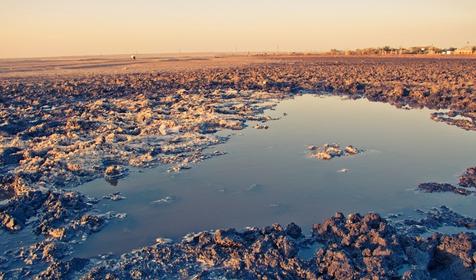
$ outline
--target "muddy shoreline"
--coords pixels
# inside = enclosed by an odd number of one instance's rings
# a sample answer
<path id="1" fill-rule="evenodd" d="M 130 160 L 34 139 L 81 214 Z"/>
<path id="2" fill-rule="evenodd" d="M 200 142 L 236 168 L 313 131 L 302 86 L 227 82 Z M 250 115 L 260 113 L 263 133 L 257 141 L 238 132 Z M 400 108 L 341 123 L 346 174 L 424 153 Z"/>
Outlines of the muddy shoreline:
<path id="1" fill-rule="evenodd" d="M 0 191 L 1 195 L 0 218 L 2 229 L 12 234 L 26 229 L 45 240 L 11 253 L 21 262 L 15 264 L 2 260 L 1 264 L 7 271 L 6 278 L 12 275 L 31 277 L 43 270 L 41 277 L 61 277 L 62 273 L 73 272 L 68 276 L 75 278 L 89 268 L 91 277 L 106 277 L 115 260 L 101 268 L 88 267 L 89 260 L 67 260 L 66 242 L 79 242 L 88 235 L 98 231 L 111 219 L 120 219 L 123 213 L 94 213 L 95 199 L 88 198 L 70 188 L 102 176 L 112 183 L 127 175 L 127 166 L 146 167 L 168 164 L 171 172 L 178 172 L 210 157 L 222 155 L 222 151 L 206 153 L 205 148 L 227 141 L 226 137 L 218 137 L 215 132 L 224 129 L 240 130 L 246 126 L 248 121 L 259 121 L 258 129 L 264 128 L 271 118 L 262 114 L 281 100 L 302 93 L 337 95 L 389 103 L 401 108 L 418 108 L 423 107 L 446 112 L 433 114 L 431 118 L 468 130 L 476 130 L 476 101 L 473 96 L 476 73 L 476 61 L 469 59 L 408 59 L 348 58 L 333 57 L 301 60 L 292 59 L 263 64 L 193 70 L 179 72 L 139 73 L 50 78 L 5 78 L 0 80 L 0 115 L 2 119 L 0 126 Z M 324 254 L 312 267 L 298 262 L 290 263 L 292 255 L 272 253 L 278 259 L 268 262 L 266 252 L 256 257 L 266 260 L 263 268 L 246 267 L 245 271 L 241 271 L 246 252 L 234 249 L 239 245 L 222 244 L 216 232 L 209 243 L 197 244 L 201 247 L 216 246 L 232 247 L 220 259 L 205 263 L 218 269 L 211 274 L 203 274 L 204 278 L 238 272 L 235 277 L 253 277 L 310 278 L 325 277 L 358 278 L 366 276 L 362 271 L 368 271 L 370 275 L 400 277 L 393 267 L 350 268 L 355 261 L 346 260 L 347 249 L 331 246 L 334 253 Z M 193 251 L 182 242 L 170 245 L 161 245 L 160 250 L 183 252 L 174 257 L 185 268 L 191 265 L 188 275 L 202 273 L 196 253 L 184 254 L 182 246 Z M 265 229 L 253 231 L 254 238 L 240 245 L 245 247 L 267 238 L 280 250 L 289 247 L 282 232 L 287 231 L 278 227 L 267 234 Z M 432 240 L 433 247 L 445 246 L 449 242 L 462 242 L 470 247 L 465 252 L 470 260 L 474 251 L 474 236 L 465 234 L 457 237 L 444 235 Z M 150 258 L 157 259 L 157 252 L 150 253 L 151 248 L 144 248 L 145 255 L 127 256 L 124 262 L 135 262 L 135 257 L 144 260 Z M 469 168 L 467 179 L 462 181 L 466 189 L 474 188 L 474 175 Z M 119 278 L 145 275 L 138 266 L 139 272 L 124 270 Z M 363 222 L 359 220 L 354 223 L 371 223 L 375 219 L 387 226 L 386 221 L 366 214 Z M 463 271 L 474 271 L 475 260 L 470 261 L 463 259 Z M 329 270 L 336 258 L 346 274 L 335 267 L 330 275 Z M 153 272 L 163 276 L 169 272 L 164 268 L 159 266 Z M 413 273 L 424 275 L 433 273 L 427 264 L 428 271 L 421 269 Z M 246 240 L 244 233 L 232 232 L 232 235 Z M 339 223 L 348 224 L 343 217 L 339 216 Z M 331 235 L 341 235 L 336 228 Z M 430 256 L 435 251 L 422 251 Z M 371 232 L 362 232 L 361 236 L 368 236 Z M 170 272 L 179 277 L 181 272 Z M 422 241 L 426 247 L 431 241 Z M 284 267 L 273 265 L 282 262 Z M 372 259 L 368 262 L 383 263 Z"/>
<path id="2" fill-rule="evenodd" d="M 155 244 L 117 256 L 105 255 L 89 259 L 70 257 L 72 244 L 61 240 L 40 242 L 28 248 L 22 248 L 19 252 L 9 251 L 4 254 L 1 265 L 5 267 L 16 262 L 24 262 L 28 267 L 7 271 L 2 275 L 5 279 L 34 276 L 38 279 L 222 279 L 371 279 L 375 278 L 392 279 L 473 279 L 476 268 L 476 220 L 456 213 L 444 206 L 427 212 L 419 211 L 419 218 L 409 219 L 402 218 L 397 214 L 384 218 L 374 212 L 362 216 L 356 213 L 345 216 L 340 212 L 319 224 L 314 224 L 310 233 L 303 232 L 299 226 L 293 223 L 284 226 L 275 224 L 262 228 L 250 227 L 240 230 L 231 228 L 189 234 L 179 241 L 157 238 Z M 438 230 L 447 227 L 456 229 L 457 234 L 439 234 Z"/>

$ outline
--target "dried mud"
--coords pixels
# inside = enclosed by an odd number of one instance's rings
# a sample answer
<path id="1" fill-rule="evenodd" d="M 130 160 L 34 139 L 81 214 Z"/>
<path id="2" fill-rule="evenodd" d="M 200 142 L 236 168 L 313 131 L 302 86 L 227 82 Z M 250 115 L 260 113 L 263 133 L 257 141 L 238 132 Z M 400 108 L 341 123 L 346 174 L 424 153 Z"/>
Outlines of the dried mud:
<path id="1" fill-rule="evenodd" d="M 2 78 L 0 84 L 0 225 L 9 235 L 26 229 L 43 240 L 28 246 L 19 247 L 0 259 L 4 277 L 77 278 L 88 270 L 87 278 L 157 278 L 199 276 L 203 278 L 225 277 L 339 279 L 380 277 L 384 278 L 427 279 L 431 277 L 474 277 L 474 235 L 465 233 L 458 235 L 437 235 L 429 239 L 405 236 L 397 232 L 394 226 L 375 214 L 355 215 L 347 219 L 339 215 L 316 227 L 311 237 L 302 237 L 294 224 L 285 229 L 277 225 L 263 229 L 250 229 L 244 232 L 222 230 L 214 233 L 203 233 L 177 243 L 157 244 L 102 263 L 67 257 L 71 244 L 84 241 L 88 235 L 100 230 L 111 219 L 124 217 L 123 213 L 96 213 L 93 208 L 97 200 L 86 197 L 70 188 L 102 176 L 113 184 L 128 174 L 128 168 L 168 165 L 171 172 L 177 172 L 207 158 L 222 155 L 222 151 L 209 152 L 208 147 L 225 142 L 227 138 L 214 133 L 223 129 L 241 130 L 251 121 L 257 122 L 254 128 L 265 129 L 270 118 L 262 114 L 280 100 L 300 93 L 329 94 L 389 103 L 401 108 L 427 107 L 436 110 L 431 118 L 469 130 L 475 130 L 476 110 L 475 88 L 476 59 L 396 58 L 286 58 L 253 65 L 181 71 L 51 77 Z M 318 244 L 319 248 L 310 260 L 302 260 L 295 256 L 304 245 Z M 474 169 L 468 169 L 456 190 L 474 188 Z M 401 274 L 404 264 L 412 267 Z M 436 189 L 452 189 L 448 186 L 437 186 Z M 122 199 L 119 195 L 103 199 Z"/>

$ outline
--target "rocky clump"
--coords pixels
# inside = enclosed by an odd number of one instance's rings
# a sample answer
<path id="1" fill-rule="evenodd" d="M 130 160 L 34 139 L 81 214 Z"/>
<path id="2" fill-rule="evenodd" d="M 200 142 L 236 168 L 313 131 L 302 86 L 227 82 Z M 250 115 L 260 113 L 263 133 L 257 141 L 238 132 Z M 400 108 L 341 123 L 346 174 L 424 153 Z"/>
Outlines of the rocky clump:
<path id="1" fill-rule="evenodd" d="M 104 179 L 112 185 L 116 186 L 118 184 L 118 180 L 128 175 L 128 170 L 122 166 L 116 165 L 110 165 L 105 168 L 104 175 Z"/>
<path id="2" fill-rule="evenodd" d="M 447 124 L 456 126 L 466 130 L 470 130 L 472 131 L 476 130 L 476 119 L 474 113 L 462 112 L 450 111 L 446 113 L 444 112 L 435 112 L 431 114 L 431 119 L 436 121 L 443 122 Z"/>
<path id="3" fill-rule="evenodd" d="M 114 179 L 122 177 L 126 175 L 126 171 L 123 167 L 116 165 L 112 165 L 110 166 L 109 166 L 105 169 L 104 176 L 109 178 Z"/>
<path id="4" fill-rule="evenodd" d="M 459 177 L 459 181 L 458 183 L 459 187 L 448 183 L 436 183 L 432 182 L 428 183 L 423 183 L 418 185 L 418 189 L 424 192 L 432 193 L 437 192 L 451 192 L 456 194 L 465 195 L 476 194 L 476 167 L 471 167 L 466 169 L 464 173 Z"/>
<path id="5" fill-rule="evenodd" d="M 466 188 L 458 187 L 448 183 L 440 183 L 430 182 L 428 183 L 422 183 L 418 185 L 418 189 L 421 191 L 429 193 L 450 192 L 457 194 L 464 195 L 468 195 L 474 193 Z"/>
<path id="6" fill-rule="evenodd" d="M 44 240 L 46 241 L 37 242 L 29 246 L 22 247 L 18 251 L 5 253 L 8 257 L 1 265 L 10 268 L 3 270 L 3 275 L 0 275 L 0 279 L 74 279 L 79 278 L 79 273 L 90 262 L 88 259 L 76 258 L 69 258 L 72 251 L 72 244 L 55 240 Z"/>
<path id="7" fill-rule="evenodd" d="M 27 226 L 33 229 L 33 233 L 39 235 L 56 239 L 67 240 L 79 235 L 92 233 L 98 231 L 104 223 L 104 218 L 96 215 L 91 215 L 87 213 L 92 207 L 95 202 L 76 192 L 42 189 L 35 189 L 21 183 L 21 179 L 16 178 L 13 182 L 13 187 L 16 192 L 15 196 L 11 198 L 5 203 L 0 206 L 0 227 L 11 232 L 15 232 Z"/>
<path id="8" fill-rule="evenodd" d="M 267 125 L 261 124 L 257 124 L 253 127 L 256 129 L 267 129 L 270 127 Z"/>
<path id="9" fill-rule="evenodd" d="M 117 201 L 121 200 L 126 199 L 126 197 L 121 195 L 121 193 L 119 192 L 116 192 L 103 196 L 103 199 L 108 199 L 112 201 Z"/>
<path id="10" fill-rule="evenodd" d="M 300 228 L 294 224 L 283 227 L 277 224 L 263 228 L 248 228 L 242 232 L 232 229 L 220 230 L 189 235 L 178 243 L 162 242 L 125 254 L 120 257 L 102 261 L 87 269 L 84 279 L 159 279 L 182 278 L 216 279 L 220 278 L 257 279 L 428 279 L 434 277 L 441 279 L 473 279 L 476 275 L 476 236 L 468 233 L 453 235 L 435 234 L 428 238 L 407 236 L 400 233 L 398 229 L 377 214 L 371 213 L 364 216 L 352 214 L 347 217 L 339 213 L 320 224 L 314 225 L 312 235 L 307 237 L 303 235 Z"/>
<path id="11" fill-rule="evenodd" d="M 23 159 L 22 149 L 18 147 L 4 147 L 0 148 L 0 166 L 8 165 L 17 164 Z"/>
<path id="12" fill-rule="evenodd" d="M 476 189 L 476 167 L 471 167 L 467 169 L 466 169 L 464 173 L 460 176 L 459 181 L 459 185 L 465 188 L 472 188 Z"/>
<path id="13" fill-rule="evenodd" d="M 342 148 L 337 144 L 325 144 L 321 146 L 308 146 L 309 156 L 321 160 L 330 160 L 337 157 L 343 157 L 355 155 L 363 152 L 364 150 L 358 149 L 351 145 L 346 146 Z"/>
<path id="14" fill-rule="evenodd" d="M 396 220 L 392 217 L 392 222 L 401 234 L 408 236 L 418 237 L 422 234 L 436 231 L 440 228 L 445 227 L 451 227 L 465 229 L 476 230 L 476 219 L 459 214 L 444 206 L 434 208 L 429 211 L 418 211 L 422 217 L 419 219 L 410 219 Z"/>

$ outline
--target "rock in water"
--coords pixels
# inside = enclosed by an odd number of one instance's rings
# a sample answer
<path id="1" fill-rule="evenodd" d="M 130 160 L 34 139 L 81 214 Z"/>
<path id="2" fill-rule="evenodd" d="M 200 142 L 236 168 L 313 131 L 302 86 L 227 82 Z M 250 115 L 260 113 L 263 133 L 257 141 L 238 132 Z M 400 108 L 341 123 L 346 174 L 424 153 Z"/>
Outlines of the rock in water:
<path id="1" fill-rule="evenodd" d="M 467 169 L 466 170 L 460 177 L 459 180 L 459 185 L 466 188 L 476 188 L 476 167 L 472 167 Z"/>
<path id="2" fill-rule="evenodd" d="M 464 188 L 462 188 L 456 187 L 451 184 L 447 183 L 439 183 L 431 182 L 429 183 L 423 183 L 418 185 L 418 189 L 424 192 L 430 193 L 439 192 L 452 192 L 458 194 L 464 195 L 468 195 L 472 193 L 472 192 Z"/>
<path id="3" fill-rule="evenodd" d="M 359 152 L 359 150 L 351 145 L 345 147 L 345 152 L 352 155 L 360 153 Z"/>
<path id="4" fill-rule="evenodd" d="M 338 144 L 325 144 L 321 146 L 317 146 L 311 145 L 306 148 L 311 151 L 309 154 L 310 156 L 320 160 L 330 160 L 337 157 L 350 156 L 358 154 L 364 151 L 359 149 L 358 149 L 351 145 L 346 146 L 343 150 Z"/>

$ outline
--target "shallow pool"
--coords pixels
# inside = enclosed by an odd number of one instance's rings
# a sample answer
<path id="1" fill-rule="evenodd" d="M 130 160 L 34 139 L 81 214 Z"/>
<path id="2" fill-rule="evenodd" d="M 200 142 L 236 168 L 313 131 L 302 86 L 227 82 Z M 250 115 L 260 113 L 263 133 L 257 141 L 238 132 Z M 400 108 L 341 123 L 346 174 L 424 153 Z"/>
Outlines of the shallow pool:
<path id="1" fill-rule="evenodd" d="M 109 223 L 101 232 L 88 236 L 88 241 L 78 246 L 77 254 L 86 257 L 109 252 L 116 254 L 153 243 L 157 237 L 178 238 L 190 232 L 229 227 L 261 226 L 279 223 L 295 222 L 307 229 L 338 211 L 346 213 L 375 211 L 384 214 L 400 212 L 408 215 L 415 209 L 426 209 L 444 204 L 463 214 L 476 213 L 476 196 L 465 197 L 452 194 L 428 194 L 415 192 L 415 187 L 420 183 L 430 181 L 455 183 L 458 177 L 467 167 L 476 165 L 476 133 L 430 120 L 430 110 L 402 110 L 383 103 L 373 103 L 366 100 L 345 100 L 338 97 L 324 97 L 304 95 L 280 102 L 275 110 L 266 113 L 282 119 L 269 122 L 267 130 L 255 129 L 252 122 L 247 129 L 237 132 L 226 131 L 221 133 L 234 134 L 228 142 L 211 148 L 227 152 L 224 156 L 212 158 L 178 174 L 167 173 L 165 167 L 135 171 L 114 187 L 101 178 L 81 186 L 77 189 L 88 195 L 98 197 L 118 191 L 127 199 L 118 201 L 102 200 L 98 206 L 101 210 L 127 213 L 127 218 Z M 363 154 L 321 162 L 306 156 L 308 145 L 320 145 L 327 143 L 350 144 L 366 150 Z M 342 169 L 349 169 L 344 173 L 338 171 Z"/>

